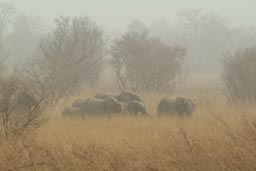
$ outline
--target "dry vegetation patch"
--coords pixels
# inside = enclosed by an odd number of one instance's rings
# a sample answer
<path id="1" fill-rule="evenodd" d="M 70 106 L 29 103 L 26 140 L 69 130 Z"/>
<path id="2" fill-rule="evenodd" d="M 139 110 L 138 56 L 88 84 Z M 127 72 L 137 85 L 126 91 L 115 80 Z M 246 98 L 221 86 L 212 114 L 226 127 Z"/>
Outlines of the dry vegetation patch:
<path id="1" fill-rule="evenodd" d="M 189 170 L 255 170 L 256 152 L 255 144 L 256 142 L 256 124 L 254 115 L 256 110 L 252 105 L 236 107 L 227 104 L 221 100 L 213 102 L 209 99 L 205 98 L 204 102 L 200 104 L 198 109 L 192 118 L 163 118 L 159 119 L 154 117 L 157 102 L 162 96 L 158 96 L 151 94 L 145 94 L 142 96 L 146 99 L 146 104 L 152 117 L 145 117 L 139 118 L 115 116 L 111 117 L 79 118 L 65 118 L 61 117 L 62 106 L 51 112 L 51 120 L 38 130 L 12 143 L 1 141 L 0 150 L 0 170 L 97 170 Z"/>

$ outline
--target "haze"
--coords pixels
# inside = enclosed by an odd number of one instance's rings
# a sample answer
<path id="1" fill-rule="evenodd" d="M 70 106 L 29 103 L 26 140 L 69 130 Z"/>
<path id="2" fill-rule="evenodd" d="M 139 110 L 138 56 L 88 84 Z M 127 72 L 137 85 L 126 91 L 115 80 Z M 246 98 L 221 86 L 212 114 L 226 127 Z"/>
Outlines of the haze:
<path id="1" fill-rule="evenodd" d="M 19 12 L 32 16 L 38 16 L 44 19 L 48 23 L 53 21 L 57 17 L 61 15 L 68 16 L 81 16 L 88 15 L 100 25 L 104 26 L 108 30 L 116 30 L 124 31 L 128 23 L 134 19 L 138 19 L 142 21 L 147 25 L 160 18 L 164 18 L 172 22 L 176 17 L 176 12 L 182 9 L 197 9 L 201 8 L 207 12 L 213 12 L 230 19 L 234 25 L 250 26 L 255 25 L 255 20 L 254 16 L 256 15 L 256 1 L 252 0 L 216 0 L 212 1 L 206 0 L 193 0 L 195 1 L 180 0 L 106 0 L 102 1 L 98 0 L 44 0 L 1 0 L 0 2 L 8 2 L 14 4 Z"/>
<path id="2" fill-rule="evenodd" d="M 29 171 L 33 170 L 62 171 L 82 170 L 107 171 L 130 171 L 134 170 L 155 171 L 256 171 L 256 21 L 256 0 L 0 0 L 0 171 Z"/>

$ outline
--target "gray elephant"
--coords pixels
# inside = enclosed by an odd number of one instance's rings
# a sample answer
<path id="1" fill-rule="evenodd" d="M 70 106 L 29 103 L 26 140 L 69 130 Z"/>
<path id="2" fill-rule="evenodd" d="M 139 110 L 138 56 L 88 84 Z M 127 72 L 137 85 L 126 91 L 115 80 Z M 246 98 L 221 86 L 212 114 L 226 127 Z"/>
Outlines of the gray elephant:
<path id="1" fill-rule="evenodd" d="M 143 102 L 135 100 L 132 100 L 128 102 L 127 105 L 127 111 L 132 115 L 138 116 L 139 115 L 144 115 L 144 116 L 148 115 L 148 113 L 145 106 Z"/>
<path id="2" fill-rule="evenodd" d="M 158 105 L 157 111 L 157 115 L 158 117 L 165 116 L 177 115 L 180 116 L 191 116 L 196 108 L 196 104 L 192 100 L 182 97 L 176 97 L 176 99 L 170 99 L 166 98 L 162 99 Z"/>
<path id="3" fill-rule="evenodd" d="M 139 101 L 144 103 L 141 97 L 138 95 L 132 92 L 128 91 L 122 91 L 117 97 L 118 101 L 122 102 L 126 102 L 127 103 L 133 100 Z"/>
<path id="4" fill-rule="evenodd" d="M 68 107 L 64 109 L 62 113 L 64 117 L 65 116 L 70 116 L 68 117 L 72 116 L 70 117 L 77 116 L 81 116 L 82 112 L 81 108 L 72 107 Z"/>
<path id="5" fill-rule="evenodd" d="M 85 100 L 86 99 L 79 99 L 75 100 L 72 104 L 71 107 L 76 108 L 81 108 L 82 107 Z"/>
<path id="6" fill-rule="evenodd" d="M 124 111 L 123 106 L 122 104 L 118 102 L 115 98 L 111 97 L 104 99 L 89 98 L 83 102 L 83 104 L 81 108 L 83 114 L 93 114 L 93 115 L 97 114 L 99 115 L 104 114 L 108 114 L 121 113 Z"/>
<path id="7" fill-rule="evenodd" d="M 106 99 L 112 97 L 116 99 L 117 99 L 117 95 L 116 95 L 109 93 L 97 93 L 94 97 L 94 98 L 101 99 Z"/>

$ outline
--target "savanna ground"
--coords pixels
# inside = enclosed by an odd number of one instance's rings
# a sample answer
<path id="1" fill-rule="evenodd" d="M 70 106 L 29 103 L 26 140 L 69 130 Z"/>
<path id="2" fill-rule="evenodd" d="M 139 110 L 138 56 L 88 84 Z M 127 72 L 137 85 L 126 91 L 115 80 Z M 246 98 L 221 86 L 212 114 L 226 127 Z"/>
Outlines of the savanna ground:
<path id="1" fill-rule="evenodd" d="M 215 91 L 209 88 L 196 88 L 192 89 L 183 89 L 176 91 L 176 94 L 191 97 L 197 96 L 198 102 L 198 108 L 192 118 L 155 118 L 157 104 L 162 97 L 167 95 L 163 93 L 145 93 L 141 95 L 145 101 L 147 108 L 152 117 L 143 118 L 123 117 L 119 116 L 100 118 L 65 118 L 61 117 L 61 112 L 66 105 L 72 103 L 75 97 L 48 112 L 50 119 L 45 125 L 33 132 L 28 133 L 23 137 L 11 142 L 0 140 L 0 170 L 19 171 L 37 170 L 42 171 L 98 170 L 105 171 L 111 170 L 122 171 L 132 170 L 151 171 L 223 171 L 256 171 L 256 107 L 251 104 L 246 104 L 232 105 L 227 102 L 220 91 Z M 80 97 L 93 95 L 95 91 L 90 91 L 79 95 Z"/>

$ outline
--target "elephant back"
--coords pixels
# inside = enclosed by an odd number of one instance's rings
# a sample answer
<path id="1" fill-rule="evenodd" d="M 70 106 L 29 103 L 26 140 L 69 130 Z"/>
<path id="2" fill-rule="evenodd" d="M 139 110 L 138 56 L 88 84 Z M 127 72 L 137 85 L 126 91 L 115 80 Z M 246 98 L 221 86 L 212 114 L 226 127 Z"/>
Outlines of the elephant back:
<path id="1" fill-rule="evenodd" d="M 128 91 L 124 91 L 120 93 L 117 97 L 118 101 L 123 102 L 129 103 L 130 101 L 135 100 L 143 102 L 142 98 L 138 95 L 132 92 Z"/>
<path id="2" fill-rule="evenodd" d="M 94 97 L 94 98 L 99 99 L 103 99 L 104 100 L 109 98 L 113 98 L 117 99 L 117 95 L 116 95 L 109 93 L 97 93 Z"/>
<path id="3" fill-rule="evenodd" d="M 73 117 L 74 116 L 81 115 L 82 113 L 81 109 L 80 108 L 70 107 L 66 107 L 63 111 L 63 113 L 62 111 L 63 116 Z"/>
<path id="4" fill-rule="evenodd" d="M 179 97 L 179 96 L 174 99 L 172 98 L 165 98 L 160 101 L 157 108 L 157 115 L 160 116 L 169 116 L 173 115 L 184 116 L 191 116 L 196 108 L 195 107 L 195 103 L 190 99 L 183 97 Z"/>
<path id="5" fill-rule="evenodd" d="M 85 99 L 79 99 L 75 100 L 72 104 L 71 107 L 78 108 L 82 108 L 85 101 Z"/>
<path id="6" fill-rule="evenodd" d="M 173 112 L 175 112 L 176 108 L 175 110 L 175 99 L 173 99 L 163 98 L 159 103 L 157 109 L 157 114 L 167 114 Z"/>

